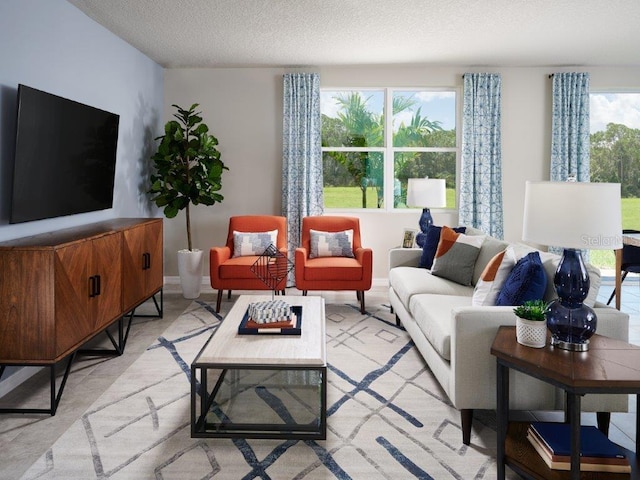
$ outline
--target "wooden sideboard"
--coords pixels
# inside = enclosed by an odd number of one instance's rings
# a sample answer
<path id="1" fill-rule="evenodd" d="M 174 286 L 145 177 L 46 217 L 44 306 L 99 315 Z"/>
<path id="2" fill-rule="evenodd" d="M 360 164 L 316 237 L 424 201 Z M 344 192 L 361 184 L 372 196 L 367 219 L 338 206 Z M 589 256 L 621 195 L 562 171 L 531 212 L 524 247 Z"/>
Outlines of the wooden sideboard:
<path id="1" fill-rule="evenodd" d="M 82 345 L 161 290 L 163 285 L 163 219 L 144 219 L 122 218 L 0 242 L 0 365 L 53 365 L 77 351 Z"/>

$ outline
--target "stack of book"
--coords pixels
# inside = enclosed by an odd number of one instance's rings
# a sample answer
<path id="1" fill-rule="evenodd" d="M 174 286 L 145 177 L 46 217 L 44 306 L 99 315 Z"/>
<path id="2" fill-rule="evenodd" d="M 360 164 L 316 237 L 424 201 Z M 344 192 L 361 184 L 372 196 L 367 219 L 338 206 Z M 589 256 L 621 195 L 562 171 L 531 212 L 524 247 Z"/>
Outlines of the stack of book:
<path id="1" fill-rule="evenodd" d="M 280 301 L 251 303 L 238 328 L 238 333 L 251 335 L 264 334 L 291 335 L 301 335 L 302 306 L 291 306 Z"/>
<path id="2" fill-rule="evenodd" d="M 631 469 L 629 461 L 619 446 L 612 442 L 599 430 L 593 426 L 581 426 L 580 437 L 581 450 L 580 455 L 580 471 L 630 473 Z M 559 470 L 571 470 L 571 428 L 570 424 L 560 423 L 534 422 L 528 427 L 527 438 L 534 448 L 538 452 L 549 468 Z"/>

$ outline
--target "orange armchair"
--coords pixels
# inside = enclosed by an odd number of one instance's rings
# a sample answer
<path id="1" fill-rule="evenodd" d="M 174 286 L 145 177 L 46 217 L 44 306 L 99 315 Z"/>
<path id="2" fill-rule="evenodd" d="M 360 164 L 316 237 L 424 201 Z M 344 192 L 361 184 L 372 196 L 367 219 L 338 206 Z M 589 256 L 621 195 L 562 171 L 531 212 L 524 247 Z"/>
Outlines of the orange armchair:
<path id="1" fill-rule="evenodd" d="M 343 290 L 355 290 L 359 301 L 361 313 L 365 313 L 365 292 L 371 288 L 372 280 L 372 249 L 362 247 L 358 218 L 337 216 L 315 216 L 302 219 L 301 244 L 295 251 L 295 275 L 296 287 L 306 295 L 309 290 L 315 291 L 320 290 L 336 291 Z M 311 229 L 326 232 L 338 232 L 348 230 L 353 230 L 352 246 L 354 258 L 335 256 L 322 256 L 310 259 L 311 247 Z"/>
<path id="2" fill-rule="evenodd" d="M 210 252 L 210 279 L 212 288 L 217 289 L 218 293 L 216 305 L 216 312 L 220 311 L 223 290 L 228 290 L 228 298 L 230 298 L 232 290 L 269 290 L 269 287 L 252 272 L 251 268 L 258 258 L 258 255 L 234 256 L 234 231 L 243 232 L 264 232 L 277 230 L 276 248 L 287 256 L 287 233 L 286 218 L 281 216 L 250 215 L 248 216 L 235 216 L 230 218 L 226 245 L 222 247 L 211 247 Z M 286 285 L 286 277 L 277 285 L 276 290 L 284 292 Z"/>

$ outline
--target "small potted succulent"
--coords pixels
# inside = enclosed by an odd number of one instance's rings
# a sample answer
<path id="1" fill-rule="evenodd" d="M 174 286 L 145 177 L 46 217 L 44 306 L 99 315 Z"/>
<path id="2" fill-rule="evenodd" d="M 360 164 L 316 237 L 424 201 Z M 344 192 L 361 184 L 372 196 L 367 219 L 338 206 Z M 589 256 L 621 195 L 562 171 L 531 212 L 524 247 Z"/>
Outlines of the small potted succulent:
<path id="1" fill-rule="evenodd" d="M 542 348 L 546 345 L 547 329 L 545 312 L 547 308 L 547 303 L 542 300 L 529 300 L 518 306 L 513 309 L 516 316 L 516 334 L 517 340 L 520 344 L 536 348 Z"/>

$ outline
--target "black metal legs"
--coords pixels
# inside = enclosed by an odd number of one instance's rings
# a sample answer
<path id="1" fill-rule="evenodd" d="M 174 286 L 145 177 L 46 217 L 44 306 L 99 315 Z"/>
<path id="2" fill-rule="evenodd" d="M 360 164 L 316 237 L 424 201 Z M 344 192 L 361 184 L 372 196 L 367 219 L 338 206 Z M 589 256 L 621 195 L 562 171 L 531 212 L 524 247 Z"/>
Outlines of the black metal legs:
<path id="1" fill-rule="evenodd" d="M 70 370 L 72 364 L 76 355 L 76 351 L 67 357 L 65 369 L 59 388 L 56 393 L 56 364 L 42 365 L 19 365 L 17 366 L 40 367 L 46 366 L 49 370 L 50 378 L 50 409 L 38 408 L 0 408 L 0 413 L 20 413 L 27 414 L 31 413 L 40 414 L 49 414 L 53 417 L 57 410 Z M 1 378 L 6 366 L 2 366 L 0 369 L 0 378 Z"/>

